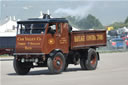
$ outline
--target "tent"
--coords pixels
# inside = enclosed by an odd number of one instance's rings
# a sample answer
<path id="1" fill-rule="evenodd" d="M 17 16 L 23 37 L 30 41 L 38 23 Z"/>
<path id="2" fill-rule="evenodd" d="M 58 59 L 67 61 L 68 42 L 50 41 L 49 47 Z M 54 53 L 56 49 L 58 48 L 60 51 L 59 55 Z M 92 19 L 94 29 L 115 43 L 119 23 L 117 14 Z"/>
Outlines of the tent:
<path id="1" fill-rule="evenodd" d="M 17 25 L 16 21 L 12 20 L 10 16 L 10 19 L 4 24 L 0 26 L 0 32 L 4 32 L 16 30 L 17 29 L 15 29 Z"/>
<path id="2" fill-rule="evenodd" d="M 4 24 L 0 26 L 0 37 L 3 36 L 16 36 L 16 28 L 17 24 L 16 21 L 12 20 L 10 16 L 10 19 Z"/>

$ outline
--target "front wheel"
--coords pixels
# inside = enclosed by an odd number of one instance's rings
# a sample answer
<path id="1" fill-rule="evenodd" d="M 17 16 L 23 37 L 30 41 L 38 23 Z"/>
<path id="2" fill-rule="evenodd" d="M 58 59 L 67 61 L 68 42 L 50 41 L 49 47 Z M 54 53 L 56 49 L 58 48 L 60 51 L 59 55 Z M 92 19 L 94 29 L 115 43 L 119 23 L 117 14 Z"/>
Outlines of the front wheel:
<path id="1" fill-rule="evenodd" d="M 25 75 L 29 72 L 31 68 L 27 66 L 31 63 L 23 63 L 19 61 L 18 61 L 15 57 L 13 61 L 13 66 L 16 73 L 20 75 Z"/>
<path id="2" fill-rule="evenodd" d="M 98 56 L 95 50 L 95 49 L 90 48 L 88 51 L 88 53 L 86 52 L 88 54 L 84 54 L 87 56 L 84 56 L 82 59 L 81 57 L 80 64 L 82 69 L 85 70 L 95 70 L 97 68 L 98 60 Z"/>
<path id="3" fill-rule="evenodd" d="M 63 71 L 65 67 L 65 59 L 64 55 L 60 52 L 57 53 L 53 56 L 48 58 L 47 63 L 48 68 L 50 72 L 50 73 L 55 74 L 61 73 Z"/>

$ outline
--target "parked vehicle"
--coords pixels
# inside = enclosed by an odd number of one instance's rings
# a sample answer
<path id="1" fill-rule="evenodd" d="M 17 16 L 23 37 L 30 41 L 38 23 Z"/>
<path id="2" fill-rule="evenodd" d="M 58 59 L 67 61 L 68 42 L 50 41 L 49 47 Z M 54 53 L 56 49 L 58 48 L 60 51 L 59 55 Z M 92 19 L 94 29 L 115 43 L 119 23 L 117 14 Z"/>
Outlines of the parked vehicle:
<path id="1" fill-rule="evenodd" d="M 128 49 L 128 38 L 125 38 L 126 46 Z"/>
<path id="2" fill-rule="evenodd" d="M 111 43 L 112 48 L 116 49 L 121 48 L 125 48 L 126 46 L 126 45 L 123 39 L 121 38 L 115 38 L 110 41 Z"/>
<path id="3" fill-rule="evenodd" d="M 22 21 L 18 21 L 18 29 L 16 39 L 16 46 L 14 56 L 14 63 L 13 61 L 14 69 L 18 75 L 23 75 L 27 74 L 30 70 L 31 68 L 38 67 L 48 67 L 49 71 L 54 74 L 57 74 L 63 72 L 63 70 L 66 70 L 69 64 L 73 64 L 76 65 L 80 64 L 82 69 L 85 70 L 95 70 L 97 67 L 98 62 L 99 58 L 99 54 L 100 53 L 96 52 L 96 48 L 100 47 L 101 46 L 106 46 L 106 30 L 88 30 L 76 31 L 72 31 L 72 27 L 68 24 L 68 21 L 64 18 L 50 18 L 49 15 L 45 15 L 45 18 L 41 19 L 34 19 Z"/>
<path id="4" fill-rule="evenodd" d="M 0 55 L 6 54 L 13 55 L 14 49 L 15 49 L 16 41 L 16 37 L 14 37 L 10 36 L 12 37 L 6 36 L 7 37 L 3 36 L 1 37 L 0 38 Z"/>

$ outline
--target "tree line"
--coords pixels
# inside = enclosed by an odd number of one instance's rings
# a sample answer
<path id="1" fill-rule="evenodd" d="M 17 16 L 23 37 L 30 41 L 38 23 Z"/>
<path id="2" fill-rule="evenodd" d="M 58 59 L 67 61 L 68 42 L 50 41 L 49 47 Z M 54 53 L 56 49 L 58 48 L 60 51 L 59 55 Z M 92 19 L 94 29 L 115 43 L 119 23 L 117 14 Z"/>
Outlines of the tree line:
<path id="1" fill-rule="evenodd" d="M 108 26 L 113 26 L 115 30 L 116 29 L 123 28 L 124 27 L 128 27 L 128 17 L 123 21 L 125 22 L 115 22 Z"/>
<path id="2" fill-rule="evenodd" d="M 104 27 L 100 21 L 94 16 L 90 14 L 88 16 L 81 19 L 77 17 L 73 16 L 67 16 L 66 18 L 72 26 L 77 27 L 75 28 L 86 29 L 103 29 Z"/>
<path id="3" fill-rule="evenodd" d="M 67 16 L 66 18 L 72 26 L 77 27 L 75 28 L 86 29 L 105 29 L 105 25 L 104 27 L 101 22 L 98 20 L 100 19 L 98 19 L 94 16 L 90 14 L 87 14 L 89 15 L 81 19 L 77 17 L 73 16 Z M 115 30 L 116 29 L 121 28 L 125 26 L 128 27 L 128 17 L 127 17 L 124 22 L 115 22 L 109 25 L 109 26 L 113 26 Z"/>

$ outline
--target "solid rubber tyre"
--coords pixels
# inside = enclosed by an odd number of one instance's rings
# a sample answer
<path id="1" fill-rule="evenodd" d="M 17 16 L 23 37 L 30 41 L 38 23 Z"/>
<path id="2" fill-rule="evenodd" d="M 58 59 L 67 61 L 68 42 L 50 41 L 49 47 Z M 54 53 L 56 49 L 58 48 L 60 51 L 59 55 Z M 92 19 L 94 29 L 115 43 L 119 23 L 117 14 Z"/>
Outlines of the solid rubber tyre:
<path id="1" fill-rule="evenodd" d="M 98 60 L 98 56 L 95 49 L 90 48 L 88 51 L 88 53 L 86 52 L 85 56 L 81 58 L 80 63 L 80 67 L 81 65 L 82 70 L 95 70 L 97 68 Z"/>
<path id="2" fill-rule="evenodd" d="M 50 73 L 54 74 L 58 74 L 64 71 L 65 65 L 65 59 L 64 55 L 60 52 L 57 52 L 56 54 L 48 58 L 47 63 L 48 68 L 50 72 Z"/>
<path id="3" fill-rule="evenodd" d="M 13 61 L 13 65 L 15 72 L 19 75 L 25 75 L 29 73 L 27 72 L 29 72 L 31 68 L 30 67 L 26 67 L 28 66 L 27 63 L 23 63 L 17 60 L 16 59 L 15 57 Z"/>

